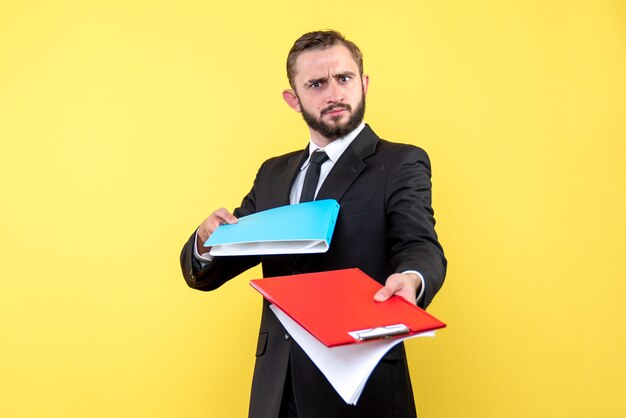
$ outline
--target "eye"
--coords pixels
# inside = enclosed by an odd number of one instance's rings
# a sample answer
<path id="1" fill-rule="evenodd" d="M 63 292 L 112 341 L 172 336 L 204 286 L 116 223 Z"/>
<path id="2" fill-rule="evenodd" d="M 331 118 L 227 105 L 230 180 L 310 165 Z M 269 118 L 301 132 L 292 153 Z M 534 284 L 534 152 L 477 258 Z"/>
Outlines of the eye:
<path id="1" fill-rule="evenodd" d="M 351 80 L 352 77 L 347 75 L 342 75 L 344 76 L 339 77 L 339 81 L 342 83 L 346 83 Z"/>

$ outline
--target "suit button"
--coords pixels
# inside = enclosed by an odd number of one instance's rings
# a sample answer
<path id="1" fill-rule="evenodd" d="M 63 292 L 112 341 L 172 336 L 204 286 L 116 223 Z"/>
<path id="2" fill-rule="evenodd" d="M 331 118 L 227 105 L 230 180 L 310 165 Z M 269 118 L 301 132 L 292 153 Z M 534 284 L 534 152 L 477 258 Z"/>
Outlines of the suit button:
<path id="1" fill-rule="evenodd" d="M 289 340 L 290 339 L 290 335 L 289 334 L 285 334 L 284 336 L 285 340 Z"/>

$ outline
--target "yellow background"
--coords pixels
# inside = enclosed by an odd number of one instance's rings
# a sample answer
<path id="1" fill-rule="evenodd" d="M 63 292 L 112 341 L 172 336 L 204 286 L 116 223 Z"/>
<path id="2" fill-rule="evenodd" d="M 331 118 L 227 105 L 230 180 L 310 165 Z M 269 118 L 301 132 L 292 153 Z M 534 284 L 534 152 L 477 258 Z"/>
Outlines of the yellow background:
<path id="1" fill-rule="evenodd" d="M 234 208 L 251 185 L 256 169 L 265 158 L 303 147 L 308 137 L 303 120 L 283 103 L 280 93 L 287 85 L 283 62 L 293 41 L 306 30 L 337 28 L 362 47 L 371 81 L 366 119 L 381 137 L 422 146 L 431 154 L 437 229 L 450 262 L 447 282 L 429 310 L 450 325 L 434 339 L 407 343 L 419 417 L 626 417 L 626 244 L 626 4 L 622 1 L 369 1 L 329 2 L 81 1 L 0 1 L 0 412 L 1 417 L 243 417 L 246 413 L 261 299 L 246 282 L 261 275 L 257 268 L 211 294 L 188 290 L 179 271 L 178 254 L 185 240 L 210 211 L 221 206 Z"/>

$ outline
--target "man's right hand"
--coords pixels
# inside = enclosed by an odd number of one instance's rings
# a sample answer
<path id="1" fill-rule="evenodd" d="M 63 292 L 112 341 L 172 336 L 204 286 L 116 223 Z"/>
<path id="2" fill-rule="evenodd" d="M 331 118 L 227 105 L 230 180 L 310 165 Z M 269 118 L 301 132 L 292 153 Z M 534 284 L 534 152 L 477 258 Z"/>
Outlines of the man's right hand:
<path id="1" fill-rule="evenodd" d="M 204 243 L 215 230 L 219 226 L 223 224 L 234 224 L 238 222 L 238 218 L 233 215 L 225 208 L 221 208 L 211 213 L 208 217 L 200 226 L 197 231 L 197 247 L 199 255 L 210 251 L 211 247 L 204 247 Z"/>

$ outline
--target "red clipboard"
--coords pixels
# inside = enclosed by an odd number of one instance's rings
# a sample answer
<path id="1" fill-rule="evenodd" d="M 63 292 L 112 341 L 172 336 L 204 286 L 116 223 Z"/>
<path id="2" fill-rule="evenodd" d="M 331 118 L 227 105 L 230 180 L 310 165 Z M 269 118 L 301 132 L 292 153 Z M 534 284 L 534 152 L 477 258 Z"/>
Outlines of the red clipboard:
<path id="1" fill-rule="evenodd" d="M 385 302 L 374 301 L 374 295 L 383 286 L 357 268 L 251 280 L 250 284 L 270 302 L 276 305 L 307 331 L 328 347 L 365 342 L 369 340 L 384 338 L 397 338 L 442 328 L 446 325 L 422 309 L 397 296 L 393 296 Z"/>

